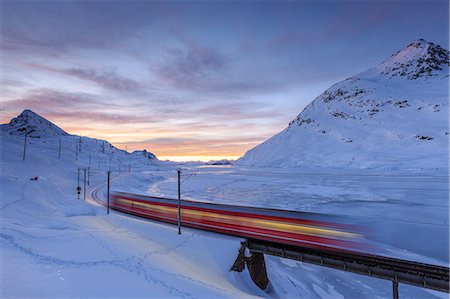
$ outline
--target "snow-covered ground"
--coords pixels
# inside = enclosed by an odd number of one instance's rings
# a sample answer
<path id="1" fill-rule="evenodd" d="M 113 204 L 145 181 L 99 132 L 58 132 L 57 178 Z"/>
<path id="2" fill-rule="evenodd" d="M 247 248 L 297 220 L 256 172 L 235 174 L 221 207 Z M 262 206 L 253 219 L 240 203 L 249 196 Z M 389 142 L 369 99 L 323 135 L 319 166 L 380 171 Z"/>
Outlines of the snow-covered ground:
<path id="1" fill-rule="evenodd" d="M 66 155 L 59 161 L 55 148 L 56 140 L 46 139 L 33 139 L 29 146 L 26 160 L 22 161 L 22 139 L 2 133 L 1 182 L 1 281 L 1 298 L 34 298 L 38 297 L 55 298 L 98 298 L 153 297 L 157 298 L 176 297 L 190 298 L 201 297 L 250 297 L 264 294 L 251 281 L 247 273 L 238 274 L 228 271 L 235 258 L 240 244 L 237 239 L 185 229 L 180 237 L 175 227 L 112 213 L 108 215 L 103 207 L 76 198 L 77 168 L 87 166 L 87 154 L 82 152 L 76 164 L 74 157 Z M 148 184 L 147 178 L 141 175 L 135 166 L 132 173 L 121 174 L 114 181 L 123 186 L 139 188 L 140 184 Z M 91 179 L 92 188 L 106 181 L 105 170 L 94 169 Z M 39 176 L 39 181 L 29 180 L 34 176 Z M 92 161 L 93 168 L 99 164 Z M 154 171 L 159 166 L 151 166 Z M 215 250 L 208 244 L 214 244 Z"/>
<path id="2" fill-rule="evenodd" d="M 239 273 L 229 271 L 240 246 L 241 239 L 184 228 L 180 236 L 175 226 L 144 220 L 114 212 L 106 216 L 105 208 L 91 201 L 78 200 L 75 191 L 77 184 L 77 168 L 89 166 L 89 150 L 82 151 L 76 162 L 74 155 L 64 154 L 58 160 L 57 147 L 58 138 L 31 138 L 26 160 L 22 161 L 23 137 L 14 136 L 1 132 L 1 227 L 0 240 L 1 258 L 0 289 L 2 298 L 86 298 L 136 297 L 229 298 L 263 297 L 276 298 L 385 298 L 392 296 L 390 282 L 300 263 L 275 257 L 265 257 L 271 286 L 269 292 L 263 292 L 253 284 L 247 271 Z M 228 166 L 198 166 L 187 164 L 182 166 L 184 178 L 193 173 L 182 185 L 183 197 L 207 201 L 311 211 L 358 216 L 360 223 L 370 223 L 379 230 L 374 233 L 377 243 L 385 246 L 384 253 L 406 258 L 448 265 L 448 172 L 397 173 L 328 169 L 271 169 Z M 157 195 L 175 196 L 177 164 L 163 163 L 142 164 L 124 155 L 121 161 L 112 159 L 112 169 L 117 170 L 119 164 L 133 164 L 131 173 L 113 173 L 112 189 Z M 102 152 L 91 153 L 92 175 L 90 192 L 105 182 L 108 163 Z M 448 298 L 446 294 L 400 284 L 400 298 Z M 65 140 L 71 149 L 78 140 L 69 135 Z M 29 180 L 34 176 L 39 176 L 39 181 Z"/>

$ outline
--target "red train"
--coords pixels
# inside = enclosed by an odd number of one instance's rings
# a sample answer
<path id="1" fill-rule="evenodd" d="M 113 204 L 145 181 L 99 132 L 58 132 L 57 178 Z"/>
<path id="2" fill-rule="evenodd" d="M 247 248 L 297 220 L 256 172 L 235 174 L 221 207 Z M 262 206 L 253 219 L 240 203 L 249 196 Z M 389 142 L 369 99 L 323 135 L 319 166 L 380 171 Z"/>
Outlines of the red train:
<path id="1" fill-rule="evenodd" d="M 274 242 L 291 245 L 332 250 L 359 250 L 363 248 L 362 237 L 357 227 L 343 223 L 339 217 L 321 214 L 239 206 L 199 202 L 187 200 L 181 200 L 181 224 L 184 226 L 236 236 Z M 110 207 L 119 211 L 155 220 L 176 224 L 178 220 L 178 202 L 174 199 L 144 196 L 130 193 L 117 192 L 112 194 Z"/>

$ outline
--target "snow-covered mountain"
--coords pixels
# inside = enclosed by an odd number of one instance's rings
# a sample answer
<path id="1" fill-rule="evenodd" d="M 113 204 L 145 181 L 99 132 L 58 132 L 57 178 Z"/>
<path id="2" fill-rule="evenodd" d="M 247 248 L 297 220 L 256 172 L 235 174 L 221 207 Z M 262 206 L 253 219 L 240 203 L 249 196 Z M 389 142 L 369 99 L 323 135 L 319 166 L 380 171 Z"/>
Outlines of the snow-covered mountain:
<path id="1" fill-rule="evenodd" d="M 41 116 L 30 110 L 25 110 L 17 117 L 12 119 L 9 124 L 0 125 L 1 140 L 4 145 L 14 142 L 14 139 L 22 139 L 28 131 L 28 138 L 29 150 L 36 150 L 46 155 L 50 153 L 55 157 L 71 158 L 84 167 L 91 166 L 94 160 L 98 162 L 97 168 L 125 170 L 132 168 L 132 166 L 151 165 L 159 161 L 154 154 L 146 151 L 137 151 L 132 154 L 117 148 L 108 141 L 83 136 L 71 135 Z"/>
<path id="2" fill-rule="evenodd" d="M 249 151 L 237 162 L 240 165 L 291 167 L 300 166 L 411 168 L 448 168 L 449 128 L 448 124 L 449 110 L 449 51 L 436 44 L 420 39 L 412 42 L 379 65 L 336 84 L 327 90 L 310 103 L 289 125 L 286 129 Z"/>
<path id="3" fill-rule="evenodd" d="M 138 150 L 131 153 L 131 155 L 138 157 L 144 157 L 148 159 L 149 160 L 158 160 L 156 156 L 153 153 L 149 152 L 145 149 L 143 150 Z"/>
<path id="4" fill-rule="evenodd" d="M 0 125 L 0 129 L 7 132 L 12 135 L 16 135 L 23 136 L 28 133 L 28 137 L 47 137 L 64 136 L 68 136 L 69 134 L 51 122 L 30 110 L 25 110 L 17 117 L 12 119 L 9 124 Z"/>
<path id="5" fill-rule="evenodd" d="M 206 162 L 205 161 L 205 165 L 212 165 L 216 166 L 223 165 L 233 165 L 235 161 L 226 159 L 222 159 L 220 160 L 213 160 Z"/>

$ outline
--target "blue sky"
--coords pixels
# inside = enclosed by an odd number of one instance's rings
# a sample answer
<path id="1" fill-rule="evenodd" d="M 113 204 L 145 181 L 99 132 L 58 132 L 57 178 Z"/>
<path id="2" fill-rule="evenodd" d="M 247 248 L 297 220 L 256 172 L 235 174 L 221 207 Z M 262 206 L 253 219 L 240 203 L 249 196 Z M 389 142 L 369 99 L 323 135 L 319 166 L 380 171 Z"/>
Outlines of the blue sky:
<path id="1" fill-rule="evenodd" d="M 136 149 L 146 148 L 160 156 L 238 156 L 282 129 L 312 100 L 331 85 L 379 63 L 415 39 L 422 38 L 448 48 L 448 1 L 235 1 L 208 1 L 203 2 L 181 1 L 3 1 L 1 9 L 1 122 L 5 123 L 24 109 L 31 109 L 72 133 L 108 139 L 121 148 Z"/>

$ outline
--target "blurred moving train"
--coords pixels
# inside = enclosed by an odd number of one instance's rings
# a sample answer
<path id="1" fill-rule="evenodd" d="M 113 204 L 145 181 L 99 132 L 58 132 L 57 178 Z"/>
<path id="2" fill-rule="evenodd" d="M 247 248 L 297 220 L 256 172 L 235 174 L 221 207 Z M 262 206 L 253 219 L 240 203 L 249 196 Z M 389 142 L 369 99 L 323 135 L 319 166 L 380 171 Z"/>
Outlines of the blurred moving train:
<path id="1" fill-rule="evenodd" d="M 344 223 L 340 217 L 322 214 L 240 206 L 181 200 L 181 225 L 194 228 L 236 236 L 297 246 L 320 249 L 351 251 L 360 251 L 365 247 L 361 230 L 356 226 Z M 178 200 L 172 199 L 146 196 L 121 192 L 114 192 L 111 197 L 110 207 L 116 210 L 142 217 L 175 224 L 178 222 Z"/>

